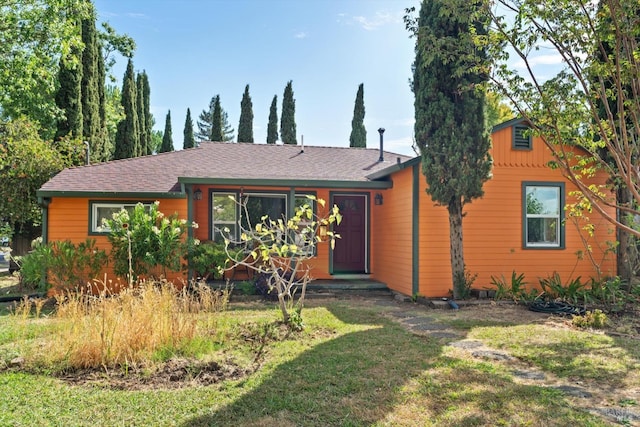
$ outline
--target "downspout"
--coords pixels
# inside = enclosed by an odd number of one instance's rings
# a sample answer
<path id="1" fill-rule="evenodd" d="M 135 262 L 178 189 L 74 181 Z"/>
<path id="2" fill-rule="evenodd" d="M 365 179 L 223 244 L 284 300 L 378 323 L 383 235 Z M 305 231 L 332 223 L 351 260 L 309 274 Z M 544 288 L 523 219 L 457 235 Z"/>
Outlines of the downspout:
<path id="1" fill-rule="evenodd" d="M 191 257 L 192 253 L 193 229 L 192 225 L 194 220 L 194 209 L 193 192 L 193 188 L 191 184 L 188 184 L 183 190 L 187 196 L 187 231 L 188 247 L 187 262 L 188 266 L 187 273 L 187 281 L 189 285 L 193 278 L 193 269 L 190 262 Z"/>
<path id="2" fill-rule="evenodd" d="M 416 296 L 419 292 L 419 269 L 420 265 L 419 246 L 420 238 L 419 234 L 420 216 L 420 192 L 419 188 L 420 178 L 420 168 L 421 162 L 413 166 L 412 199 L 412 279 L 412 295 Z"/>
<path id="3" fill-rule="evenodd" d="M 42 210 L 42 244 L 44 245 L 48 244 L 48 207 L 51 202 L 51 198 L 44 197 L 38 196 L 38 203 Z M 47 273 L 46 269 L 43 265 L 42 269 L 43 269 L 41 276 L 40 284 L 42 289 L 46 289 Z"/>

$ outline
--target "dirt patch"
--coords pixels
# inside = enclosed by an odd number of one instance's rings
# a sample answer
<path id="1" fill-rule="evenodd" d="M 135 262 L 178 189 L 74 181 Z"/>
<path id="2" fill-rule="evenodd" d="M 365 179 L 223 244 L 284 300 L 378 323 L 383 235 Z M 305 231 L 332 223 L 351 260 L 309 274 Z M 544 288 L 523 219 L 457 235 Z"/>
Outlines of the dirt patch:
<path id="1" fill-rule="evenodd" d="M 94 386 L 120 390 L 142 390 L 175 389 L 198 386 L 207 386 L 225 381 L 243 378 L 250 373 L 247 369 L 243 369 L 232 361 L 226 361 L 222 363 L 214 361 L 204 362 L 192 359 L 180 358 L 171 360 L 157 365 L 152 368 L 122 367 L 107 370 L 103 369 L 86 369 L 68 372 L 57 377 L 69 384 L 80 386 Z"/>

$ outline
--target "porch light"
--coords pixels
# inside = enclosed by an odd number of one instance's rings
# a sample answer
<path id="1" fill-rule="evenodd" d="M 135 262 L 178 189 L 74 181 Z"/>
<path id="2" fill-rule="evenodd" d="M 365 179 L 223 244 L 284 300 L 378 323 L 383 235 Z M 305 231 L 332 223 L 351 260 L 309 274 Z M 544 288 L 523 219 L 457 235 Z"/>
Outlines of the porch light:
<path id="1" fill-rule="evenodd" d="M 194 200 L 202 200 L 203 193 L 201 189 L 199 188 L 194 191 L 193 196 Z"/>
<path id="2" fill-rule="evenodd" d="M 383 197 L 381 193 L 376 193 L 375 198 L 374 196 L 374 201 L 375 205 L 382 205 L 383 203 Z"/>
<path id="3" fill-rule="evenodd" d="M 320 224 L 318 229 L 318 233 L 321 238 L 324 239 L 327 235 L 327 225 L 325 224 Z"/>

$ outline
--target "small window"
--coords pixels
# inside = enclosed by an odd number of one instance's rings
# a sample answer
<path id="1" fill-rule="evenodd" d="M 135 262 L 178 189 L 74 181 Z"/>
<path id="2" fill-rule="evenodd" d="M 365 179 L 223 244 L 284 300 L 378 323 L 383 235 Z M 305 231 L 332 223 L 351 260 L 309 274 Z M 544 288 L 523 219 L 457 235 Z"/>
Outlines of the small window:
<path id="1" fill-rule="evenodd" d="M 515 125 L 513 128 L 513 142 L 512 147 L 516 150 L 532 150 L 532 142 L 531 129 L 524 125 Z"/>
<path id="2" fill-rule="evenodd" d="M 554 184 L 536 184 L 524 184 L 524 240 L 526 248 L 562 248 L 564 245 L 564 228 L 562 223 L 563 219 L 564 200 L 564 189 L 562 183 Z"/>
<path id="3" fill-rule="evenodd" d="M 229 230 L 229 234 L 235 238 L 237 231 L 237 214 L 236 193 L 223 193 L 215 192 L 212 196 L 212 217 L 213 233 L 212 240 L 217 241 L 222 241 L 223 232 L 227 229 Z"/>
<path id="4" fill-rule="evenodd" d="M 91 217 L 90 221 L 91 233 L 109 233 L 110 229 L 105 225 L 103 224 L 103 220 L 108 219 L 112 219 L 114 214 L 119 212 L 123 209 L 132 212 L 138 202 L 91 202 Z M 146 205 L 151 205 L 147 203 Z"/>

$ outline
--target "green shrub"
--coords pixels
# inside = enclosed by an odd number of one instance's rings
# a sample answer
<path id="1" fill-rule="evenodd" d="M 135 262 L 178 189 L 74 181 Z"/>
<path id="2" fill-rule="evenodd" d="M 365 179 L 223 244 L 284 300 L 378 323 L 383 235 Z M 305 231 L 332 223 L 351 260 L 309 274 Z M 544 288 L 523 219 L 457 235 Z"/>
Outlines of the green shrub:
<path id="1" fill-rule="evenodd" d="M 225 250 L 225 243 L 203 242 L 191 246 L 187 258 L 190 266 L 193 270 L 196 277 L 206 280 L 211 279 L 218 279 L 222 277 L 222 270 L 228 266 L 229 260 Z"/>
<path id="2" fill-rule="evenodd" d="M 539 280 L 540 284 L 545 295 L 548 299 L 555 300 L 562 300 L 573 304 L 577 304 L 580 302 L 584 302 L 584 292 L 585 286 L 581 281 L 580 276 L 565 284 L 564 285 L 558 273 L 554 272 L 551 276 Z"/>
<path id="3" fill-rule="evenodd" d="M 511 275 L 510 281 L 507 280 L 503 274 L 498 278 L 491 276 L 491 283 L 495 288 L 496 293 L 494 298 L 497 300 L 510 299 L 516 302 L 527 302 L 533 300 L 538 296 L 538 292 L 534 289 L 527 291 L 526 286 L 527 283 L 524 279 L 525 277 L 523 273 L 518 275 L 514 269 Z"/>
<path id="4" fill-rule="evenodd" d="M 117 275 L 128 278 L 132 282 L 137 275 L 157 274 L 161 273 L 166 276 L 167 270 L 174 271 L 179 271 L 183 268 L 182 257 L 189 251 L 184 237 L 188 227 L 186 220 L 179 219 L 177 213 L 167 217 L 158 210 L 159 201 L 149 205 L 137 204 L 132 211 L 123 210 L 114 214 L 112 220 L 105 220 L 105 224 L 110 230 L 108 238 L 112 246 L 112 250 L 110 255 L 114 262 L 114 270 Z"/>
<path id="5" fill-rule="evenodd" d="M 466 299 L 470 297 L 471 293 L 471 289 L 478 275 L 479 274 L 472 274 L 465 266 L 464 273 L 457 273 L 454 278 L 454 286 L 457 292 L 456 293 L 460 299 Z"/>
<path id="6" fill-rule="evenodd" d="M 68 240 L 51 242 L 47 244 L 33 245 L 34 250 L 20 259 L 20 278 L 23 285 L 44 291 L 53 286 L 63 289 L 76 289 L 82 287 L 95 278 L 107 263 L 108 258 L 104 250 L 99 250 L 96 246 L 95 239 L 87 239 L 77 245 Z"/>
<path id="7" fill-rule="evenodd" d="M 234 286 L 234 290 L 238 291 L 239 294 L 244 295 L 257 295 L 258 291 L 254 282 L 250 281 L 243 281 Z"/>
<path id="8" fill-rule="evenodd" d="M 592 311 L 587 311 L 584 315 L 578 316 L 573 315 L 572 324 L 577 327 L 584 328 L 590 327 L 591 328 L 602 329 L 607 325 L 608 319 L 606 314 L 600 310 L 598 309 Z"/>

